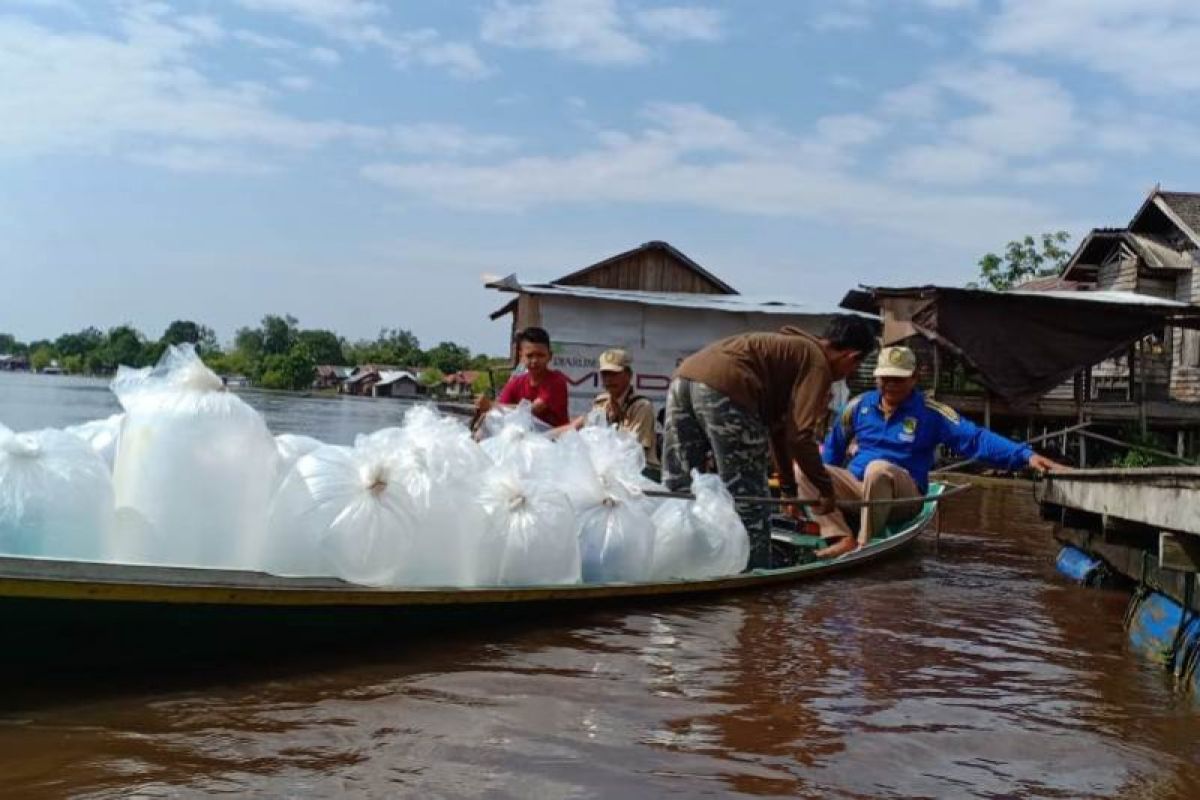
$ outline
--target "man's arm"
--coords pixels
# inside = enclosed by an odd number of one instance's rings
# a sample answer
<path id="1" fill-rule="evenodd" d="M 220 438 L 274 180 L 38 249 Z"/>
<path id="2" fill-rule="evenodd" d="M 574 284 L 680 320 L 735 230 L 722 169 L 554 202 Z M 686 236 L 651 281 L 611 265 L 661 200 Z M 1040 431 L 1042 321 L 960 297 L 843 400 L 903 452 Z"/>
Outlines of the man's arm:
<path id="1" fill-rule="evenodd" d="M 933 401 L 927 401 L 928 407 L 937 414 L 941 421 L 942 433 L 941 441 L 958 454 L 967 458 L 976 459 L 994 467 L 1011 470 L 1019 470 L 1028 466 L 1040 470 L 1058 468 L 1057 464 L 1037 455 L 1029 445 L 1012 441 L 966 419 L 949 407 Z"/>
<path id="2" fill-rule="evenodd" d="M 814 512 L 818 514 L 832 513 L 835 507 L 833 482 L 825 468 L 817 442 L 816 431 L 826 416 L 830 382 L 828 374 L 814 371 L 800 377 L 792 391 L 791 412 L 788 428 L 788 448 L 791 458 L 817 489 L 820 496 L 820 505 L 813 507 Z"/>
<path id="3" fill-rule="evenodd" d="M 857 399 L 847 405 L 832 426 L 826 437 L 822 450 L 822 457 L 825 464 L 837 466 L 844 466 L 847 458 L 849 439 L 847 428 L 848 422 L 852 422 L 853 411 L 857 406 Z"/>

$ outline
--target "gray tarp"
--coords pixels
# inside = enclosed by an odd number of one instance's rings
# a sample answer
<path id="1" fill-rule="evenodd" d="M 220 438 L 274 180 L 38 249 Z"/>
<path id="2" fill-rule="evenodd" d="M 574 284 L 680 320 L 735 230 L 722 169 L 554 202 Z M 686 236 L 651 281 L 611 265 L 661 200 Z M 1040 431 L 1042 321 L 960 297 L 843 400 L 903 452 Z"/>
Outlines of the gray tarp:
<path id="1" fill-rule="evenodd" d="M 1075 372 L 1127 351 L 1131 344 L 1169 324 L 1200 329 L 1200 307 L 1136 295 L 1121 297 L 1116 292 L 997 292 L 947 287 L 928 286 L 907 288 L 866 287 L 849 292 L 841 303 L 846 309 L 880 314 L 884 324 L 884 345 L 921 334 L 959 355 L 978 372 L 984 385 L 1015 406 L 1028 402 L 1070 378 Z"/>

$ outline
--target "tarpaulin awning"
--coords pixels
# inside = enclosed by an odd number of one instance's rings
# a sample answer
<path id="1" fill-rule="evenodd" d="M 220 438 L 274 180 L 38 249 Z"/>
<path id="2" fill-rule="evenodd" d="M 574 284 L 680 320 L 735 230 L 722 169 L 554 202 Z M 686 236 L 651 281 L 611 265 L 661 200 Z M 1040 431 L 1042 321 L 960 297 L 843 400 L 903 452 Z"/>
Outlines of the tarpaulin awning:
<path id="1" fill-rule="evenodd" d="M 1200 307 L 1133 293 L 1106 291 L 1076 292 L 999 292 L 949 287 L 925 286 L 901 288 L 867 287 L 849 292 L 840 305 L 850 310 L 879 314 L 884 324 L 883 345 L 892 344 L 914 335 L 923 335 L 960 356 L 978 372 L 984 385 L 1014 405 L 1028 402 L 1070 378 L 1076 372 L 1126 351 L 1131 344 L 1167 326 L 1200 328 Z"/>

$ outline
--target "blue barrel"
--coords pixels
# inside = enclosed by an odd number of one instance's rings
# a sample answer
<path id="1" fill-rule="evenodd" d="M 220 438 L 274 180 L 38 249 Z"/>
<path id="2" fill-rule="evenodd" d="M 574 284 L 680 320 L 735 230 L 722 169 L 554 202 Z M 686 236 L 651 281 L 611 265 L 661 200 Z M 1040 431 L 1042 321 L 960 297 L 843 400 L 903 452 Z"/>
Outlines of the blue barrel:
<path id="1" fill-rule="evenodd" d="M 1057 557 L 1056 566 L 1059 572 L 1080 584 L 1091 585 L 1098 583 L 1103 575 L 1105 566 L 1103 561 L 1073 546 L 1064 546 Z"/>
<path id="2" fill-rule="evenodd" d="M 1192 614 L 1180 637 L 1178 649 L 1174 661 L 1173 670 L 1177 678 L 1181 680 L 1185 688 L 1191 688 L 1194 692 L 1200 685 L 1200 616 Z"/>
<path id="3" fill-rule="evenodd" d="M 1142 598 L 1130 618 L 1129 641 L 1134 650 L 1153 661 L 1174 670 L 1177 659 L 1185 657 L 1186 653 L 1180 645 L 1194 617 L 1180 605 L 1161 594 L 1151 592 Z"/>

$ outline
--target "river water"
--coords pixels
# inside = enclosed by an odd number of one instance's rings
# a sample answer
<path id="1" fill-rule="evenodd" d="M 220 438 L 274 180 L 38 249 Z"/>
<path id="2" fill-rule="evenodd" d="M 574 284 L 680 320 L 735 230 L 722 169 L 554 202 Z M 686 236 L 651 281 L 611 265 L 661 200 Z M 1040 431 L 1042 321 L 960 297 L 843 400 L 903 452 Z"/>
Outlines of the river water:
<path id="1" fill-rule="evenodd" d="M 1200 712 L 1160 671 L 1128 653 L 1120 624 L 1127 593 L 1078 588 L 1055 576 L 1054 547 L 1025 483 L 998 483 L 957 496 L 945 509 L 941 538 L 926 537 L 904 556 L 838 579 L 705 601 L 563 613 L 533 623 L 490 624 L 396 639 L 367 649 L 290 655 L 276 663 L 182 665 L 141 674 L 93 675 L 38 687 L 9 685 L 0 690 L 0 797 L 435 797 L 540 798 L 772 797 L 835 798 L 1192 798 L 1200 796 Z M 70 424 L 116 411 L 101 382 L 0 374 L 0 421 L 14 428 Z M 397 420 L 402 408 L 396 401 L 304 398 L 246 393 L 277 432 L 294 431 L 338 441 Z"/>

